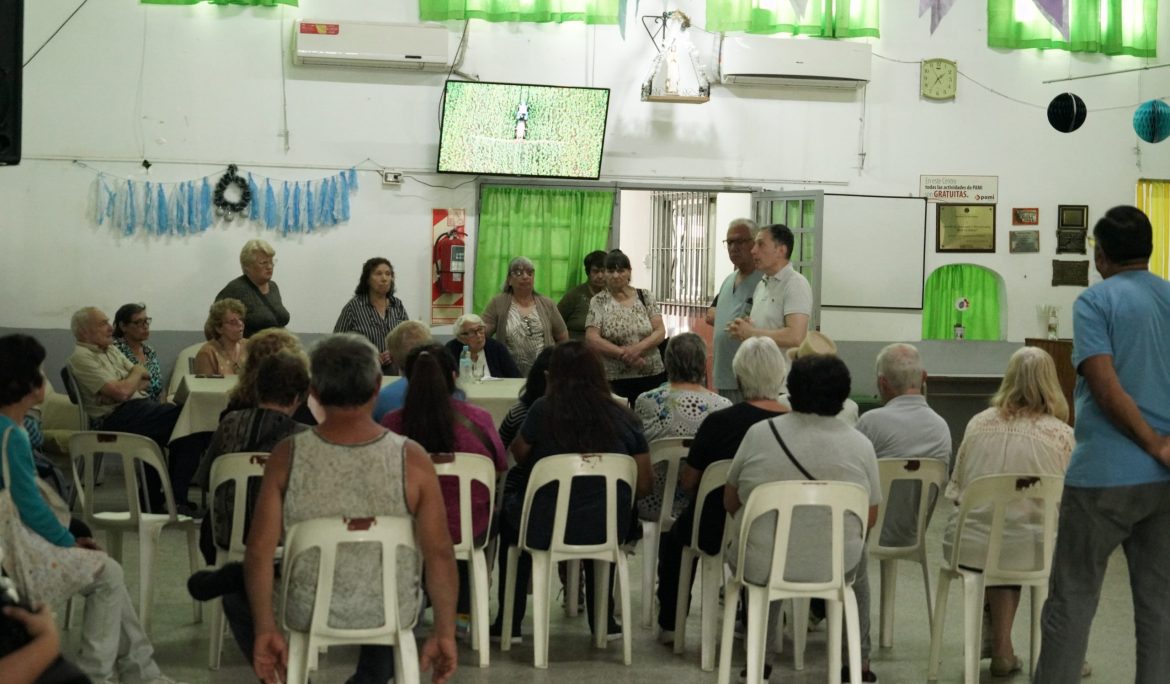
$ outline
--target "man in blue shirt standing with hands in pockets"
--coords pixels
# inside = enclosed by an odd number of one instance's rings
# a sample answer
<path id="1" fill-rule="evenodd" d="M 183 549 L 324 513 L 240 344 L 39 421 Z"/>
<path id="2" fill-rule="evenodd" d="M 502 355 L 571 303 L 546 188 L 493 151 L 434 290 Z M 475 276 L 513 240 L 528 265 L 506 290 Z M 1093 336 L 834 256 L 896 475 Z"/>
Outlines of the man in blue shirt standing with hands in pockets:
<path id="1" fill-rule="evenodd" d="M 1080 678 L 1089 635 L 1109 557 L 1119 544 L 1127 557 L 1134 607 L 1137 663 L 1135 681 L 1141 683 L 1170 682 L 1170 436 L 1170 283 L 1147 270 L 1153 245 L 1150 220 L 1136 207 L 1121 206 L 1110 209 L 1094 228 L 1096 267 L 1105 280 L 1083 291 L 1074 305 L 1074 364 L 1079 374 L 1076 389 L 1076 444 L 1065 481 L 1048 598 L 1042 616 L 1043 642 L 1034 682 L 1067 684 Z"/>

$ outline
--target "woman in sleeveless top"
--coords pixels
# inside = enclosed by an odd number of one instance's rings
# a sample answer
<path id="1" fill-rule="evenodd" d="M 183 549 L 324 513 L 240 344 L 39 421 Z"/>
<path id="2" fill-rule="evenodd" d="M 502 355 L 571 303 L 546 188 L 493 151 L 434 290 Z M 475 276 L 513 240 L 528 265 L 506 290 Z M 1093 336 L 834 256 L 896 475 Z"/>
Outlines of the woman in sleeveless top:
<path id="1" fill-rule="evenodd" d="M 403 619 L 418 611 L 419 561 L 425 561 L 427 588 L 434 610 L 434 632 L 420 650 L 420 669 L 436 668 L 435 681 L 445 681 L 455 670 L 454 618 L 457 578 L 451 542 L 446 528 L 443 498 L 429 457 L 417 443 L 383 429 L 372 420 L 372 407 L 382 380 L 377 351 L 368 341 L 352 333 L 326 337 L 311 351 L 311 391 L 322 407 L 325 418 L 315 429 L 296 435 L 277 445 L 267 463 L 245 557 L 245 576 L 254 629 L 251 658 L 256 675 L 264 682 L 284 681 L 287 645 L 277 625 L 273 605 L 275 549 L 286 529 L 300 521 L 316 518 L 403 516 L 414 518 L 420 558 L 400 553 L 396 569 L 399 610 Z M 380 550 L 370 545 L 339 549 L 328 623 L 337 627 L 360 628 L 381 625 L 382 607 Z M 288 571 L 292 578 L 285 611 L 291 627 L 300 629 L 309 626 L 317 577 L 312 553 L 301 555 Z M 357 671 L 350 682 L 385 684 L 393 675 L 393 656 L 389 646 L 361 646 Z M 225 610 L 236 634 L 240 615 L 232 616 L 225 596 Z"/>

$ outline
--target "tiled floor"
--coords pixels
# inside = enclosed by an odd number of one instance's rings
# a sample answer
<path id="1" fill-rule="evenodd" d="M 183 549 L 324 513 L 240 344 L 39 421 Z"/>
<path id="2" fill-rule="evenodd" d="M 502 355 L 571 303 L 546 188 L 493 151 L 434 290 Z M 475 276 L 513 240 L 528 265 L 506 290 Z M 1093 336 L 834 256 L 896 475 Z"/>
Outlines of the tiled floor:
<path id="1" fill-rule="evenodd" d="M 601 651 L 591 648 L 584 614 L 571 619 L 554 607 L 549 670 L 532 669 L 531 622 L 524 624 L 525 641 L 505 654 L 493 646 L 491 667 L 481 670 L 466 643 L 460 646 L 461 666 L 453 681 L 478 683 L 527 681 L 569 683 L 604 679 L 612 684 L 658 682 L 716 682 L 716 673 L 699 669 L 697 607 L 688 626 L 687 653 L 676 657 L 668 647 L 657 644 L 653 630 L 633 628 L 633 666 L 622 666 L 620 641 Z M 193 625 L 190 598 L 186 595 L 187 559 L 181 533 L 165 531 L 159 556 L 156 605 L 151 633 L 157 659 L 166 674 L 186 683 L 256 681 L 230 637 L 226 638 L 222 667 L 217 672 L 207 669 L 208 631 L 206 623 Z M 930 641 L 921 576 L 916 564 L 900 563 L 895 624 L 895 643 L 892 649 L 878 649 L 878 563 L 870 563 L 873 592 L 873 668 L 883 683 L 924 682 Z M 1088 658 L 1095 669 L 1091 681 L 1106 683 L 1134 681 L 1133 614 L 1124 559 L 1119 554 L 1111 563 L 1091 638 Z M 790 642 L 776 659 L 772 682 L 826 682 L 825 633 L 810 633 L 803 672 L 793 670 Z M 953 586 L 945 634 L 940 682 L 962 682 L 961 596 Z M 354 648 L 335 648 L 321 659 L 321 670 L 312 677 L 315 684 L 342 684 L 351 672 L 357 655 Z M 1024 595 L 1013 636 L 1017 652 L 1026 661 L 1028 650 L 1028 593 Z M 125 569 L 132 596 L 137 600 L 138 574 L 136 538 L 126 537 Z M 931 561 L 937 563 L 945 515 L 938 515 L 929 531 Z M 1013 678 L 992 679 L 984 660 L 980 681 L 1027 681 L 1027 669 Z M 641 557 L 632 557 L 629 572 L 637 585 Z M 77 647 L 76 629 L 65 635 L 67 647 Z M 635 586 L 632 602 L 634 612 L 639 612 L 641 598 Z M 738 653 L 733 675 L 739 671 L 743 653 Z"/>

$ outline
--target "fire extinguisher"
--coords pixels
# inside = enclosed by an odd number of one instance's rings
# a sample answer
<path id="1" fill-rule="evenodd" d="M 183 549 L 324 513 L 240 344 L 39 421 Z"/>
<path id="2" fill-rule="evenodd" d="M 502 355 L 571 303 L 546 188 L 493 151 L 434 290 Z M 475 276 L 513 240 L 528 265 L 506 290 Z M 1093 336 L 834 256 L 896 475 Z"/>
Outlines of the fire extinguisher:
<path id="1" fill-rule="evenodd" d="M 443 294 L 459 294 L 463 292 L 464 286 L 464 255 L 465 245 L 463 235 L 455 229 L 443 234 L 436 240 L 433 250 L 433 258 L 438 279 L 439 292 Z"/>

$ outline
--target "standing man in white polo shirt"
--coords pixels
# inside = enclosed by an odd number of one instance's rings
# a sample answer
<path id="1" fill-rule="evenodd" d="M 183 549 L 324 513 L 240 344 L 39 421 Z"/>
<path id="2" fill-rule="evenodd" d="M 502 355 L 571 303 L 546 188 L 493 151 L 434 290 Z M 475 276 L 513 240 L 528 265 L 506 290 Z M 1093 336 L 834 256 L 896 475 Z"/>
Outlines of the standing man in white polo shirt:
<path id="1" fill-rule="evenodd" d="M 799 346 L 807 334 L 813 301 L 811 286 L 806 278 L 792 267 L 790 259 L 794 244 L 794 235 L 788 227 L 782 224 L 774 224 L 762 228 L 757 235 L 751 252 L 756 266 L 764 275 L 755 290 L 750 316 L 737 318 L 728 325 L 727 329 L 731 336 L 742 341 L 753 336 L 765 336 L 771 339 L 783 350 Z"/>

